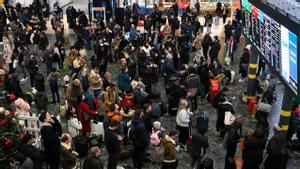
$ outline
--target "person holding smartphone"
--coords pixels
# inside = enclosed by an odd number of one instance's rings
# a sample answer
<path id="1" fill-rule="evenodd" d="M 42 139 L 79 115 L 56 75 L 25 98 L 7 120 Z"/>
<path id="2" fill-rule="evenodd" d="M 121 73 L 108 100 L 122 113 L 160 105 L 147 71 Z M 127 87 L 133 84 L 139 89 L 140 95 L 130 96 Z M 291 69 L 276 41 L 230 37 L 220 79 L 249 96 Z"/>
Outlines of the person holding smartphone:
<path id="1" fill-rule="evenodd" d="M 120 152 L 120 148 L 123 138 L 124 137 L 118 134 L 117 134 L 116 130 L 118 129 L 119 123 L 115 121 L 111 121 L 108 128 L 106 129 L 105 134 L 105 142 L 108 154 L 108 162 L 107 169 L 116 169 L 119 159 Z"/>

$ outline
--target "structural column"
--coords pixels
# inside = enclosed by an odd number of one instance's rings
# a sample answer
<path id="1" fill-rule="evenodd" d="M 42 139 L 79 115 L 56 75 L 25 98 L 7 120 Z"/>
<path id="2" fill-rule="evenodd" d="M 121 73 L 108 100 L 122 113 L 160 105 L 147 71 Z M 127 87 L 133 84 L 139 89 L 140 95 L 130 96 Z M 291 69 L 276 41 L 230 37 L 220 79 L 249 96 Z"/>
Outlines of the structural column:
<path id="1" fill-rule="evenodd" d="M 245 102 L 249 101 L 251 99 L 255 99 L 256 97 L 256 93 L 255 89 L 256 83 L 256 77 L 258 65 L 258 59 L 259 57 L 255 54 L 253 54 L 251 47 L 247 47 L 249 50 L 250 60 L 249 58 L 248 74 L 248 78 L 247 91 L 243 99 Z"/>
<path id="2" fill-rule="evenodd" d="M 282 103 L 281 112 L 280 114 L 279 125 L 282 129 L 283 132 L 287 132 L 289 127 L 289 123 L 291 115 L 291 112 L 294 104 L 295 98 L 295 97 L 294 93 L 290 89 L 286 87 L 284 91 L 284 95 Z"/>

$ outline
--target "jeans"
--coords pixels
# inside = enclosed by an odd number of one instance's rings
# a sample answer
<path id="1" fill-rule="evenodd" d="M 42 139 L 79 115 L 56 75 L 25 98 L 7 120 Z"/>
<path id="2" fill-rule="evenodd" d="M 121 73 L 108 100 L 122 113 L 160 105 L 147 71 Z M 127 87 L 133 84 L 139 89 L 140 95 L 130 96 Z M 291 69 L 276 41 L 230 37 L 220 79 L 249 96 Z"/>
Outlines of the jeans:
<path id="1" fill-rule="evenodd" d="M 51 88 L 52 95 L 53 101 L 52 99 L 53 103 L 56 103 L 55 96 L 55 94 L 57 98 L 57 102 L 60 102 L 60 100 L 58 86 L 53 86 L 49 87 Z"/>

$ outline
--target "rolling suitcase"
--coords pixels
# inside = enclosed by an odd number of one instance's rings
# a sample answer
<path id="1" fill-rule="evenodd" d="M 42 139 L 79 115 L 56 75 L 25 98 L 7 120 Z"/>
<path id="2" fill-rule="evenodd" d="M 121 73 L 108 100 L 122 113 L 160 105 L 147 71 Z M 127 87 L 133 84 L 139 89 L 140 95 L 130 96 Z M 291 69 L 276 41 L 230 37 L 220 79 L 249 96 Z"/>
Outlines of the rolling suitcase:
<path id="1" fill-rule="evenodd" d="M 198 117 L 197 116 L 196 122 L 196 126 L 198 130 L 203 131 L 203 130 L 207 132 L 208 130 L 209 123 L 209 119 L 205 112 L 203 114 Z"/>

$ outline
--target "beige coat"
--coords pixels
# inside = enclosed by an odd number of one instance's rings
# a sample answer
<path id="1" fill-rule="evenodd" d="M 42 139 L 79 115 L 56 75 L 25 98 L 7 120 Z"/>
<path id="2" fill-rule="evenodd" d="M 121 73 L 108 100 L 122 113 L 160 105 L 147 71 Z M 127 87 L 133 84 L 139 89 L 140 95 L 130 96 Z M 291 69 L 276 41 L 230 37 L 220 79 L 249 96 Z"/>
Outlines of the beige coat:
<path id="1" fill-rule="evenodd" d="M 102 87 L 102 80 L 100 75 L 98 74 L 100 73 L 95 73 L 94 70 L 91 70 L 89 77 L 90 86 L 91 86 L 93 90 L 100 90 Z"/>
<path id="2" fill-rule="evenodd" d="M 106 112 L 110 111 L 112 105 L 115 104 L 119 104 L 118 95 L 117 89 L 116 91 L 113 91 L 109 86 L 104 93 L 104 99 L 103 110 Z"/>
<path id="3" fill-rule="evenodd" d="M 194 40 L 193 42 L 193 46 L 198 50 L 202 48 L 201 38 L 201 34 L 198 34 Z"/>

